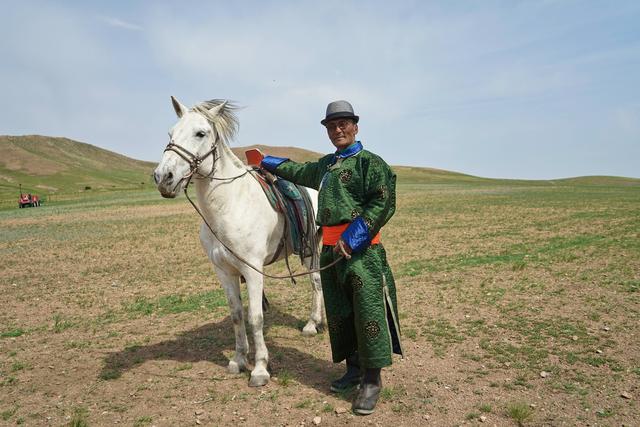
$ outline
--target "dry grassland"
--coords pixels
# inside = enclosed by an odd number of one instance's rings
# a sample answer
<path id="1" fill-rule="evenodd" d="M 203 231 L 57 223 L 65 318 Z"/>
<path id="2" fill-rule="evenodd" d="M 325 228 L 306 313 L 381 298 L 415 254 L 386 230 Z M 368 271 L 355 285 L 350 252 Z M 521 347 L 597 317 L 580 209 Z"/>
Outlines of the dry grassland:
<path id="1" fill-rule="evenodd" d="M 265 318 L 273 381 L 261 389 L 248 388 L 248 375 L 231 376 L 224 369 L 235 345 L 225 297 L 197 240 L 198 219 L 185 200 L 167 201 L 153 193 L 109 196 L 83 203 L 71 202 L 34 209 L 0 211 L 0 425 L 126 425 L 130 426 L 217 425 L 312 425 L 312 418 L 321 416 L 321 425 L 527 425 L 637 425 L 640 414 L 640 189 L 636 187 L 452 185 L 403 185 L 400 189 L 397 214 L 382 234 L 397 280 L 405 356 L 383 371 L 384 389 L 378 411 L 370 417 L 356 417 L 349 412 L 351 395 L 331 395 L 327 382 L 340 375 L 342 367 L 331 364 L 327 333 L 308 339 L 300 335 L 310 304 L 309 282 L 266 281 L 272 308 Z M 281 265 L 269 271 L 284 271 Z"/>

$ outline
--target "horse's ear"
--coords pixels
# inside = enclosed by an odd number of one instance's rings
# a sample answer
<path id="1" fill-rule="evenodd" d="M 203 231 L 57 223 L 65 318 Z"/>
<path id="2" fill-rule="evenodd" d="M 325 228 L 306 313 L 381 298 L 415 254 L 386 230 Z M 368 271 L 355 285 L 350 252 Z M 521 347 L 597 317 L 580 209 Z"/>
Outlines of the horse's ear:
<path id="1" fill-rule="evenodd" d="M 175 97 L 171 96 L 171 99 L 173 107 L 178 117 L 180 118 L 185 114 L 187 113 L 188 109 L 178 101 Z"/>
<path id="2" fill-rule="evenodd" d="M 210 109 L 209 108 L 209 113 L 214 117 L 216 116 L 223 110 L 227 103 L 227 101 L 224 101 L 219 105 Z"/>

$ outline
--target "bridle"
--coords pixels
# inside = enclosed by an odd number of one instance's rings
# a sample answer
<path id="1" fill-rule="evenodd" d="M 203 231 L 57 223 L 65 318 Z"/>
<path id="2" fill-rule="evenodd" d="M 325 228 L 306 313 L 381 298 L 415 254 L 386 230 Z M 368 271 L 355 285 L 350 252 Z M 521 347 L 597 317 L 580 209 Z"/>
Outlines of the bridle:
<path id="1" fill-rule="evenodd" d="M 216 138 L 210 150 L 201 156 L 195 155 L 185 148 L 170 141 L 163 152 L 171 151 L 175 153 L 187 162 L 190 167 L 190 172 L 183 179 L 191 176 L 196 173 L 198 169 L 202 164 L 204 160 L 210 156 L 213 156 L 211 172 L 207 176 L 212 176 L 215 170 L 218 138 L 216 134 Z"/>
<path id="2" fill-rule="evenodd" d="M 218 152 L 219 137 L 215 131 L 215 138 L 211 146 L 211 149 L 201 156 L 195 154 L 183 147 L 170 141 L 164 150 L 164 152 L 170 151 L 175 153 L 189 164 L 189 172 L 175 183 L 174 190 L 186 179 L 186 183 L 184 187 L 185 196 L 190 200 L 187 193 L 187 189 L 193 177 L 212 180 L 225 181 L 229 182 L 242 177 L 249 173 L 253 169 L 248 169 L 244 172 L 236 176 L 219 178 L 214 176 L 216 164 L 219 157 Z M 207 175 L 197 172 L 205 160 L 210 156 L 212 157 L 211 170 Z"/>
<path id="3" fill-rule="evenodd" d="M 237 259 L 255 271 L 266 277 L 277 279 L 285 279 L 303 276 L 322 271 L 333 266 L 343 259 L 348 254 L 344 253 L 331 263 L 321 268 L 314 269 L 299 273 L 293 274 L 290 270 L 290 275 L 278 276 L 268 274 L 254 266 L 245 259 L 236 253 L 222 240 L 217 235 L 199 208 L 188 195 L 188 187 L 194 175 L 198 175 L 197 178 L 231 182 L 246 175 L 251 172 L 255 172 L 253 168 L 248 168 L 242 173 L 236 176 L 220 178 L 214 176 L 216 163 L 219 158 L 218 153 L 218 149 L 219 139 L 218 135 L 214 130 L 215 136 L 211 149 L 201 156 L 194 154 L 183 147 L 170 141 L 163 152 L 171 151 L 175 153 L 189 164 L 189 172 L 178 181 L 174 187 L 176 188 L 186 179 L 184 190 L 185 196 L 207 226 L 209 230 L 222 246 Z M 198 170 L 202 164 L 211 155 L 212 159 L 211 171 L 206 175 L 199 173 Z M 252 173 L 251 175 L 257 180 L 258 178 Z"/>

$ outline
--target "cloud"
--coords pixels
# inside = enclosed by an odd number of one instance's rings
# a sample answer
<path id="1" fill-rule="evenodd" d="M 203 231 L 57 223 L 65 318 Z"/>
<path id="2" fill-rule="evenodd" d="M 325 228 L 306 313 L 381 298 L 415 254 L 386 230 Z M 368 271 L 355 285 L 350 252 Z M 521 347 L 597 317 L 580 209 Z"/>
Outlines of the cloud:
<path id="1" fill-rule="evenodd" d="M 125 30 L 140 31 L 143 29 L 141 26 L 131 23 L 125 21 L 117 18 L 105 16 L 101 16 L 100 19 L 105 23 L 113 27 L 127 29 Z"/>

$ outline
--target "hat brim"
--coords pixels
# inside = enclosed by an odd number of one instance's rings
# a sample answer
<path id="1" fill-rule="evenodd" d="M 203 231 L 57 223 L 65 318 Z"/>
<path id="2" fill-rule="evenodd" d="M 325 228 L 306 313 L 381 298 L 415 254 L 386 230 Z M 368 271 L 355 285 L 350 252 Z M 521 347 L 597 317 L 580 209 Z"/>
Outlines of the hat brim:
<path id="1" fill-rule="evenodd" d="M 326 123 L 333 120 L 343 118 L 348 118 L 354 120 L 355 123 L 358 123 L 359 119 L 359 116 L 352 114 L 348 112 L 337 112 L 327 116 L 327 117 L 319 122 L 324 126 L 326 126 Z"/>

